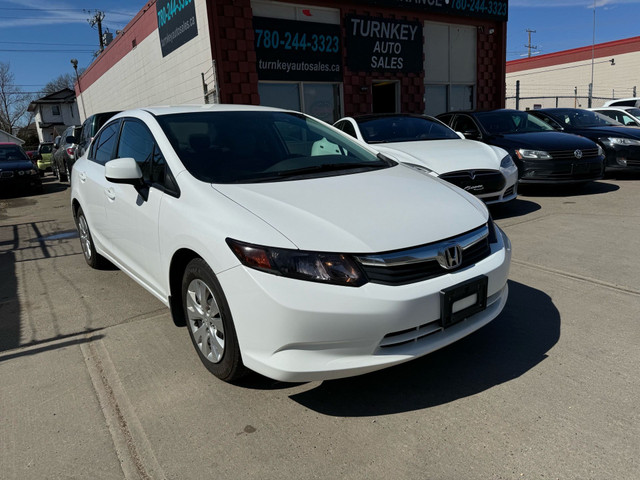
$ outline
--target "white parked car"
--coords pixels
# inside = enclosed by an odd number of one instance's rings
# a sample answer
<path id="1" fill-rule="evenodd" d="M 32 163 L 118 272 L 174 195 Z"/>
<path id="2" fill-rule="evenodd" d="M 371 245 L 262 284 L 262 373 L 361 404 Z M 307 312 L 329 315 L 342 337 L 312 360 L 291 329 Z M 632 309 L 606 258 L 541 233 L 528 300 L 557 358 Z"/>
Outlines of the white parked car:
<path id="1" fill-rule="evenodd" d="M 640 127 L 640 108 L 631 106 L 613 106 L 609 107 L 598 107 L 588 109 L 604 115 L 618 122 L 622 125 L 627 126 Z"/>
<path id="2" fill-rule="evenodd" d="M 346 117 L 336 122 L 335 127 L 368 144 L 374 149 L 402 162 L 428 170 L 431 174 L 449 182 L 475 195 L 487 204 L 502 203 L 515 199 L 517 195 L 518 170 L 508 152 L 501 148 L 473 140 L 468 140 L 437 119 L 424 115 L 396 114 L 371 114 L 355 117 Z"/>
<path id="3" fill-rule="evenodd" d="M 322 122 L 297 112 L 249 106 L 222 105 L 149 108 L 122 112 L 102 127 L 85 155 L 78 160 L 72 171 L 71 201 L 86 262 L 97 269 L 107 258 L 168 306 L 177 325 L 185 323 L 201 361 L 214 375 L 233 382 L 249 369 L 281 381 L 307 381 L 353 376 L 405 362 L 450 344 L 488 323 L 500 313 L 507 299 L 511 246 L 505 234 L 493 223 L 484 204 L 471 195 L 425 173 L 390 160 Z"/>

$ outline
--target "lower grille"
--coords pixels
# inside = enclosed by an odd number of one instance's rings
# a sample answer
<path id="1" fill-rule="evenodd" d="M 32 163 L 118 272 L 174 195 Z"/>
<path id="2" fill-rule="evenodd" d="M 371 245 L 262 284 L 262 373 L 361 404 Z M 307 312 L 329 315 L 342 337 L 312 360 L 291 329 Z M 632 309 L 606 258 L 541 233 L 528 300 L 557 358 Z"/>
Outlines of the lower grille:
<path id="1" fill-rule="evenodd" d="M 506 183 L 506 179 L 499 171 L 489 170 L 470 170 L 466 171 L 459 171 L 446 173 L 440 176 L 440 178 L 474 194 L 483 194 L 487 193 L 498 192 L 503 189 Z"/>
<path id="2" fill-rule="evenodd" d="M 12 171 L 3 171 L 1 172 L 0 173 L 0 178 L 11 178 L 14 176 L 14 172 Z"/>
<path id="3" fill-rule="evenodd" d="M 386 334 L 378 346 L 382 350 L 390 349 L 404 345 L 424 340 L 428 337 L 438 334 L 444 331 L 439 318 L 430 322 L 411 328 Z M 487 307 L 493 305 L 499 298 L 501 291 L 490 296 L 487 300 Z M 386 351 L 391 355 L 392 351 Z"/>

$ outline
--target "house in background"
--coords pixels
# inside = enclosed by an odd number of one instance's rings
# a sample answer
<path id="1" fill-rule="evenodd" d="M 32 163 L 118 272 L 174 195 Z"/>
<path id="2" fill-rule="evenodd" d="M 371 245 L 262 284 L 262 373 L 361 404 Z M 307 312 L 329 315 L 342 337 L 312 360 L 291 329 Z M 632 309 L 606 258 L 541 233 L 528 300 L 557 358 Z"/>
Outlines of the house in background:
<path id="1" fill-rule="evenodd" d="M 3 130 L 0 130 L 0 143 L 14 143 L 19 145 L 22 146 L 25 142 L 19 138 Z"/>
<path id="2" fill-rule="evenodd" d="M 61 135 L 68 126 L 80 124 L 81 123 L 77 105 L 75 92 L 70 89 L 66 88 L 57 92 L 53 93 L 31 102 L 27 110 L 34 113 L 38 136 L 40 142 L 49 142 L 54 140 L 56 136 Z"/>

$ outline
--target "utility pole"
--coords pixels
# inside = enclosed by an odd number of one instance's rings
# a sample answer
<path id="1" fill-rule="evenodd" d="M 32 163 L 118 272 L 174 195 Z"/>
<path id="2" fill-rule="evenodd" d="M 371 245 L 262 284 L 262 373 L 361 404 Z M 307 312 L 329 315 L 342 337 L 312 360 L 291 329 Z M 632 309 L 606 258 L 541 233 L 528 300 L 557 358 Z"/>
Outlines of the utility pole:
<path id="1" fill-rule="evenodd" d="M 102 22 L 105 17 L 105 13 L 96 9 L 93 16 L 87 20 L 91 27 L 93 28 L 97 25 L 100 47 L 100 52 L 104 51 L 104 42 L 102 30 Z M 86 13 L 92 13 L 88 10 L 84 10 Z"/>
<path id="2" fill-rule="evenodd" d="M 528 58 L 532 57 L 531 56 L 531 51 L 532 49 L 536 49 L 537 47 L 536 45 L 532 45 L 531 42 L 532 37 L 532 33 L 536 33 L 536 31 L 534 30 L 527 29 L 526 31 L 528 34 L 528 44 L 527 44 L 524 46 L 528 48 Z"/>

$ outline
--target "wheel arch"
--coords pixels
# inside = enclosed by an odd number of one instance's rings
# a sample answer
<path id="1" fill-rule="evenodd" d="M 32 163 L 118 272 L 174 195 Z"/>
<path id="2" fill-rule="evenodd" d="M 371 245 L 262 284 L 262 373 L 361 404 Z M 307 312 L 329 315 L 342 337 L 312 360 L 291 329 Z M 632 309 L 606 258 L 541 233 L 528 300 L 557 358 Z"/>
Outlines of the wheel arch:
<path id="1" fill-rule="evenodd" d="M 202 256 L 190 249 L 184 248 L 175 252 L 171 260 L 169 271 L 169 299 L 171 315 L 175 326 L 186 326 L 186 320 L 184 314 L 183 302 L 181 288 L 182 290 L 182 280 L 185 269 L 189 262 L 196 258 L 202 258 Z"/>

